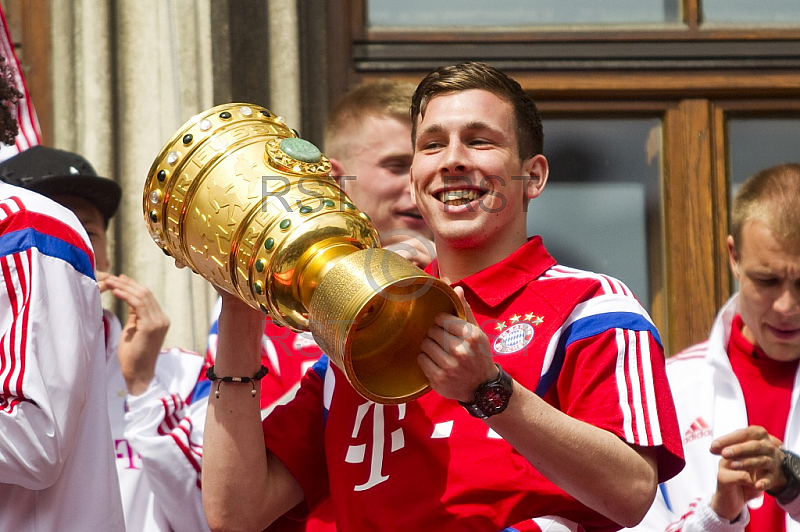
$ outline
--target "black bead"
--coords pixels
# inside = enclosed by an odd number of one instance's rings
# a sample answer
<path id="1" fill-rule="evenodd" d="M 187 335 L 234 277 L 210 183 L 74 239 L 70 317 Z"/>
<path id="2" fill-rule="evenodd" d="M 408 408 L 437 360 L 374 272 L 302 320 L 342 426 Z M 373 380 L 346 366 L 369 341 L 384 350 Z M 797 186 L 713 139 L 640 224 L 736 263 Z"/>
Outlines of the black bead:
<path id="1" fill-rule="evenodd" d="M 224 120 L 230 119 L 231 117 L 231 113 L 226 111 L 220 113 L 220 118 Z"/>
<path id="2" fill-rule="evenodd" d="M 182 140 L 184 144 L 187 145 L 191 143 L 193 139 L 193 138 L 192 134 L 185 134 Z"/>
<path id="3" fill-rule="evenodd" d="M 161 182 L 163 182 L 166 178 L 166 173 L 163 169 L 159 171 L 157 175 L 157 179 Z"/>

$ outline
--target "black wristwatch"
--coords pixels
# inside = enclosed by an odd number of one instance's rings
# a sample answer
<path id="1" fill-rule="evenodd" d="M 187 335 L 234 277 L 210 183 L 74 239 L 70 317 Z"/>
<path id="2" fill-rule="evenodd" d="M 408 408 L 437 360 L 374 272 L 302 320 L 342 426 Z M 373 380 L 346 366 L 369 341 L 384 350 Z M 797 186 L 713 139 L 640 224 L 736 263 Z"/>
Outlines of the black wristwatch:
<path id="1" fill-rule="evenodd" d="M 478 386 L 474 393 L 474 402 L 468 403 L 459 401 L 459 404 L 465 408 L 470 415 L 477 418 L 484 419 L 500 413 L 504 411 L 508 405 L 513 390 L 511 377 L 506 373 L 500 365 L 496 364 L 499 371 L 498 376 L 494 379 L 485 382 Z"/>
<path id="2" fill-rule="evenodd" d="M 766 490 L 768 494 L 774 496 L 780 504 L 787 504 L 793 501 L 800 493 L 800 456 L 784 449 L 784 457 L 781 463 L 781 468 L 787 482 L 780 490 Z"/>

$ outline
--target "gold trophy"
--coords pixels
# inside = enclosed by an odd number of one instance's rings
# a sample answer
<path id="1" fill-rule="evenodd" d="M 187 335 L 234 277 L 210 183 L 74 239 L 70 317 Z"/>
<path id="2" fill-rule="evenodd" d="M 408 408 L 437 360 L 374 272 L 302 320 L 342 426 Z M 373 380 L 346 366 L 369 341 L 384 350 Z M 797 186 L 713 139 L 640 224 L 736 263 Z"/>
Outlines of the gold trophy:
<path id="1" fill-rule="evenodd" d="M 302 139 L 279 118 L 263 107 L 242 102 L 220 105 L 189 119 L 163 148 L 150 169 L 144 189 L 143 210 L 150 235 L 163 251 L 219 287 L 271 316 L 275 322 L 296 331 L 310 331 L 321 348 L 345 374 L 353 387 L 366 399 L 385 404 L 406 403 L 431 389 L 417 362 L 421 344 L 435 316 L 443 311 L 464 317 L 464 309 L 456 294 L 446 283 L 427 274 L 397 254 L 380 248 L 378 235 L 366 214 L 358 210 L 330 176 L 331 163 L 313 144 Z"/>

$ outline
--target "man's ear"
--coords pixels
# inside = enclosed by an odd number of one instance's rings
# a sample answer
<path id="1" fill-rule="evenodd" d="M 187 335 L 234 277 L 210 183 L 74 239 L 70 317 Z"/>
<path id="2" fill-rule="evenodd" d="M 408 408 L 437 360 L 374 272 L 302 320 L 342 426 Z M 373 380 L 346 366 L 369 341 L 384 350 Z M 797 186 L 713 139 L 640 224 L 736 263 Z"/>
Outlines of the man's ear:
<path id="1" fill-rule="evenodd" d="M 340 177 L 345 175 L 344 167 L 342 163 L 338 159 L 330 158 L 331 168 L 330 176 L 336 181 L 342 188 L 344 184 Z"/>
<path id="2" fill-rule="evenodd" d="M 546 158 L 542 154 L 538 154 L 524 161 L 523 167 L 529 178 L 527 181 L 525 191 L 528 199 L 536 198 L 543 190 L 549 177 L 549 164 Z"/>
<path id="3" fill-rule="evenodd" d="M 739 261 L 738 252 L 737 252 L 734 239 L 732 235 L 727 236 L 726 243 L 731 271 L 737 281 L 740 279 L 739 268 Z"/>
<path id="4" fill-rule="evenodd" d="M 416 193 L 414 185 L 413 174 L 413 168 L 409 168 L 409 190 L 413 206 L 417 206 L 416 197 Z"/>

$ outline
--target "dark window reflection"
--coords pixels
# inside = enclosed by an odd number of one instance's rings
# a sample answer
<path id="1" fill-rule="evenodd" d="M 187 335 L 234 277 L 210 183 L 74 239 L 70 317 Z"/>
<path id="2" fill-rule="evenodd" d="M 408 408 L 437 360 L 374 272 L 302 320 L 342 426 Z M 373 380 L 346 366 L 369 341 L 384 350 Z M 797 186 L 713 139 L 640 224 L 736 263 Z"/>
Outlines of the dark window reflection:
<path id="1" fill-rule="evenodd" d="M 542 235 L 548 248 L 558 261 L 565 265 L 611 275 L 625 282 L 647 309 L 652 298 L 649 265 L 661 262 L 661 124 L 658 118 L 605 119 L 545 119 L 545 153 L 550 163 L 550 177 L 544 192 L 540 197 L 531 201 L 528 217 L 528 233 Z"/>

